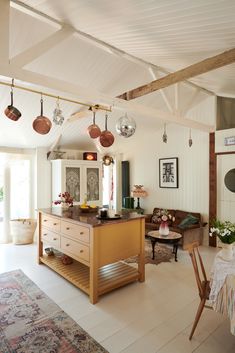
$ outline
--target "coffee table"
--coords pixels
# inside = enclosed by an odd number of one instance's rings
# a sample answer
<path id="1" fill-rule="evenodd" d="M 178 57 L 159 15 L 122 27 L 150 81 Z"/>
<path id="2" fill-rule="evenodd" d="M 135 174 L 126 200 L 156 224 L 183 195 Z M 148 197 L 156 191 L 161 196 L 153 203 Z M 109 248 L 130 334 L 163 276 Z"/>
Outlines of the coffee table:
<path id="1" fill-rule="evenodd" d="M 177 258 L 178 244 L 182 236 L 181 234 L 176 232 L 170 231 L 168 235 L 166 236 L 161 235 L 160 236 L 159 231 L 151 231 L 147 233 L 147 235 L 150 239 L 152 246 L 152 250 L 153 254 L 152 259 L 154 259 L 154 254 L 155 244 L 158 243 L 172 244 L 173 246 L 173 254 L 175 254 L 175 260 L 177 263 Z"/>

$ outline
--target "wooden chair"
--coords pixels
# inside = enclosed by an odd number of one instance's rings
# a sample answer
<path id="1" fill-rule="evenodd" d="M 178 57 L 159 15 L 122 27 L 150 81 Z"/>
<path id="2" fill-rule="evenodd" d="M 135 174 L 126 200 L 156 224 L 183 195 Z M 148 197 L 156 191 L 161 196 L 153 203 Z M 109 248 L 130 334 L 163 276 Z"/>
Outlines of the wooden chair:
<path id="1" fill-rule="evenodd" d="M 191 258 L 191 259 L 193 266 L 200 297 L 200 301 L 193 325 L 189 338 L 189 340 L 191 340 L 200 318 L 204 307 L 211 309 L 213 308 L 210 306 L 205 305 L 207 299 L 208 300 L 209 299 L 210 289 L 210 283 L 206 276 L 206 274 L 201 256 L 199 252 L 199 242 L 195 242 L 188 245 L 187 244 L 187 249 Z"/>

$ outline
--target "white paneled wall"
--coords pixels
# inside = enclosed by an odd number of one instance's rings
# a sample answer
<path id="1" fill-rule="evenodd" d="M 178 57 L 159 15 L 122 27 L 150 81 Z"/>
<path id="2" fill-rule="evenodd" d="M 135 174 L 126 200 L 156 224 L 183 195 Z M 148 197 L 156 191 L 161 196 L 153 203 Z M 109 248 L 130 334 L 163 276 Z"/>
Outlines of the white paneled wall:
<path id="1" fill-rule="evenodd" d="M 235 168 L 235 154 L 228 154 L 224 155 L 218 155 L 217 158 L 217 218 L 223 221 L 228 221 L 235 222 L 235 194 L 227 189 L 224 183 L 224 179 L 227 172 L 231 169 Z"/>
<path id="2" fill-rule="evenodd" d="M 147 198 L 141 200 L 141 206 L 145 209 L 145 213 L 151 213 L 154 207 L 158 206 L 165 208 L 181 209 L 182 210 L 200 212 L 203 216 L 204 220 L 208 220 L 209 190 L 209 134 L 194 130 L 192 131 L 193 145 L 189 149 L 188 142 L 189 129 L 175 125 L 168 125 L 167 130 L 168 140 L 167 144 L 162 142 L 162 131 L 157 130 L 148 135 L 139 133 L 135 139 L 129 141 L 129 144 L 125 146 L 126 151 L 123 155 L 123 160 L 130 160 L 130 177 L 131 187 L 135 184 L 143 184 L 149 194 Z M 171 157 L 178 157 L 179 163 L 179 188 L 175 189 L 159 188 L 159 158 L 169 158 Z M 137 137 L 138 143 L 135 143 Z"/>

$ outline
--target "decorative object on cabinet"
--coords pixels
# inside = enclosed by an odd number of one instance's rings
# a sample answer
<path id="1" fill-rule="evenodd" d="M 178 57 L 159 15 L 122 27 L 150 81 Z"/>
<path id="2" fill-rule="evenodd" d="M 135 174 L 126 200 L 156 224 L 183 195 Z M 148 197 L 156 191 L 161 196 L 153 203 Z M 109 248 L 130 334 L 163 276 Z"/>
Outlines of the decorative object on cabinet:
<path id="1" fill-rule="evenodd" d="M 93 161 L 97 161 L 97 153 L 95 152 L 84 152 L 83 155 L 83 160 Z"/>
<path id="2" fill-rule="evenodd" d="M 110 166 L 108 165 L 114 164 L 114 161 L 112 157 L 108 155 L 105 155 L 102 159 L 103 163 L 105 166 Z"/>
<path id="3" fill-rule="evenodd" d="M 51 161 L 52 165 L 52 196 L 53 200 L 57 199 L 57 195 L 63 190 L 67 191 L 73 199 L 73 204 L 81 204 L 86 197 L 89 205 L 94 204 L 97 206 L 102 206 L 102 163 L 96 161 L 74 160 L 67 160 L 65 159 L 61 160 L 57 159 Z"/>
<path id="4" fill-rule="evenodd" d="M 54 254 L 53 248 L 51 247 L 46 248 L 44 249 L 45 253 L 49 256 L 53 256 Z"/>
<path id="5" fill-rule="evenodd" d="M 162 188 L 178 188 L 178 158 L 176 157 L 174 158 L 167 158 L 159 159 L 159 187 Z"/>
<path id="6" fill-rule="evenodd" d="M 136 127 L 136 125 L 135 120 L 127 116 L 127 113 L 125 113 L 125 116 L 120 117 L 116 124 L 116 130 L 119 135 L 126 138 L 130 137 L 135 133 Z"/>
<path id="7" fill-rule="evenodd" d="M 134 185 L 134 189 L 132 191 L 132 193 L 131 191 L 133 197 L 137 197 L 137 204 L 136 209 L 140 209 L 141 208 L 140 205 L 140 200 L 138 199 L 143 198 L 144 198 L 148 195 L 146 190 L 143 189 L 143 185 Z"/>
<path id="8" fill-rule="evenodd" d="M 103 130 L 99 138 L 100 144 L 104 147 L 110 147 L 114 142 L 114 138 L 113 134 L 109 131 L 108 132 L 107 126 L 107 122 L 108 116 L 106 113 L 105 118 L 105 130 Z"/>

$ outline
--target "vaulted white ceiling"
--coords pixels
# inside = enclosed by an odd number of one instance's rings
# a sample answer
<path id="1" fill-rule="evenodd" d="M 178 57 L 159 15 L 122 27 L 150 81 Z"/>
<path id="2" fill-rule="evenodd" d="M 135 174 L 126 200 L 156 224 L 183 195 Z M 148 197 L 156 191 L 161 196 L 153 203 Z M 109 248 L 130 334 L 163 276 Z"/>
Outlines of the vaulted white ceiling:
<path id="1" fill-rule="evenodd" d="M 156 92 L 126 104 L 113 99 L 119 94 L 153 80 L 153 74 L 149 68 L 150 66 L 157 78 L 187 66 L 235 47 L 235 0 L 122 0 L 117 2 L 108 0 L 88 0 L 84 1 L 72 0 L 25 0 L 21 2 L 13 0 L 10 12 L 10 60 L 57 31 L 60 24 L 66 24 L 77 31 L 24 65 L 25 75 L 20 75 L 17 83 L 48 92 L 91 103 L 101 103 L 114 106 L 109 119 L 109 127 L 115 135 L 116 146 L 124 141 L 115 132 L 115 124 L 118 118 L 130 109 L 128 113 L 134 117 L 141 132 L 160 127 L 164 124 L 159 110 L 168 113 L 176 112 L 199 122 L 205 122 L 209 125 L 213 125 L 213 120 L 193 113 L 199 101 L 207 109 L 213 96 L 202 90 L 195 96 L 195 87 L 189 84 L 180 84 L 178 94 L 179 100 L 177 104 L 175 86 L 168 87 L 161 92 Z M 2 115 L 0 122 L 0 146 L 33 147 L 50 145 L 62 131 L 61 146 L 82 148 L 92 148 L 93 142 L 87 137 L 86 130 L 92 119 L 88 117 L 60 127 L 54 126 L 48 135 L 42 136 L 35 133 L 32 129 L 32 122 L 39 113 L 40 107 L 40 96 L 15 89 L 15 105 L 22 111 L 22 117 L 16 124 Z M 235 63 L 194 78 L 191 82 L 218 95 L 235 97 Z M 28 72 L 60 82 L 59 89 L 53 89 L 46 80 L 33 85 Z M 9 87 L 0 86 L 0 112 L 9 104 Z M 82 107 L 78 105 L 60 102 L 65 118 Z M 55 104 L 55 99 L 45 97 L 45 115 L 51 118 Z M 97 122 L 102 128 L 104 124 L 104 111 L 97 114 Z M 0 71 L 1 81 L 10 82 L 10 75 Z M 192 99 L 192 109 L 187 107 Z M 69 84 L 74 89 L 68 90 Z"/>

